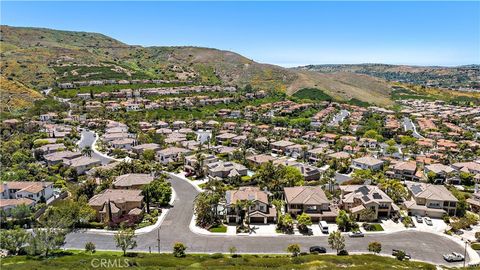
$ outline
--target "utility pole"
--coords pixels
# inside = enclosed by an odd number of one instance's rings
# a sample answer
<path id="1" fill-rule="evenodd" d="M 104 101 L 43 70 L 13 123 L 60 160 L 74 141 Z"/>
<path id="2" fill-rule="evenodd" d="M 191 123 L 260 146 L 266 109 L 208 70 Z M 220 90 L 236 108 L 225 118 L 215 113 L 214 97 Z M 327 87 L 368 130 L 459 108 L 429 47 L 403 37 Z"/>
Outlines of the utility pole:
<path id="1" fill-rule="evenodd" d="M 158 251 L 159 255 L 161 253 L 160 242 L 160 228 L 158 228 L 157 231 L 157 243 Z"/>

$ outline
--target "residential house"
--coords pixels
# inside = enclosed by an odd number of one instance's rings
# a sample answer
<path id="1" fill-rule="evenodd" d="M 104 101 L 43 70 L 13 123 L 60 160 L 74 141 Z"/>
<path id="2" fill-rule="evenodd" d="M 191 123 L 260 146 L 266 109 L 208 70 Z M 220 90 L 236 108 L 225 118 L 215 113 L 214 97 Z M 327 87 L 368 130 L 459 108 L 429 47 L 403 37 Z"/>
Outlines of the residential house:
<path id="1" fill-rule="evenodd" d="M 390 197 L 378 187 L 373 185 L 346 185 L 344 186 L 340 186 L 341 194 L 340 204 L 341 208 L 350 211 L 355 220 L 361 220 L 361 213 L 366 209 L 373 209 L 375 219 L 382 217 L 389 217 L 399 211 L 399 209 Z"/>
<path id="2" fill-rule="evenodd" d="M 135 139 L 131 138 L 123 138 L 121 139 L 116 139 L 109 142 L 110 146 L 116 149 L 129 150 L 131 150 L 135 144 L 136 143 Z"/>
<path id="3" fill-rule="evenodd" d="M 419 180 L 416 174 L 417 165 L 415 161 L 406 161 L 404 162 L 399 162 L 393 165 L 393 178 L 395 178 L 401 180 L 407 180 L 411 181 L 415 180 Z"/>
<path id="4" fill-rule="evenodd" d="M 355 169 L 361 169 L 365 170 L 368 169 L 374 171 L 381 170 L 383 166 L 384 162 L 384 161 L 375 158 L 370 156 L 366 156 L 364 157 L 363 157 L 352 160 L 352 168 Z"/>
<path id="5" fill-rule="evenodd" d="M 277 158 L 267 154 L 259 154 L 257 155 L 253 155 L 249 156 L 246 158 L 250 165 L 253 166 L 260 166 L 265 163 L 276 160 Z"/>
<path id="6" fill-rule="evenodd" d="M 16 199 L 0 199 L 0 209 L 3 210 L 7 217 L 11 214 L 12 209 L 13 209 L 21 205 L 25 205 L 31 208 L 35 205 L 35 201 L 32 200 L 28 198 L 20 198 Z"/>
<path id="7" fill-rule="evenodd" d="M 83 154 L 80 152 L 64 151 L 60 151 L 58 152 L 54 152 L 43 156 L 48 165 L 53 165 L 58 164 L 64 161 L 64 160 L 68 160 L 80 157 Z"/>
<path id="8" fill-rule="evenodd" d="M 265 224 L 276 221 L 276 210 L 274 206 L 270 205 L 267 192 L 261 190 L 257 187 L 240 187 L 239 189 L 226 191 L 225 200 L 226 198 L 225 209 L 226 207 L 225 218 L 228 223 L 240 223 L 244 209 L 240 208 L 238 203 L 241 201 L 251 201 L 253 205 L 248 208 L 248 213 L 249 223 L 260 223 Z"/>
<path id="9" fill-rule="evenodd" d="M 208 176 L 213 178 L 217 177 L 220 178 L 224 178 L 238 176 L 246 176 L 248 171 L 246 167 L 242 165 L 235 162 L 230 162 L 219 161 L 211 163 L 210 163 L 206 165 L 206 169 Z"/>
<path id="10" fill-rule="evenodd" d="M 98 159 L 91 157 L 86 156 L 83 156 L 72 159 L 68 159 L 63 161 L 62 163 L 66 166 L 67 166 L 71 167 L 75 169 L 78 175 L 84 174 L 87 171 L 94 167 L 99 166 L 101 165 L 101 161 Z"/>
<path id="11" fill-rule="evenodd" d="M 286 150 L 287 147 L 290 146 L 294 145 L 295 143 L 289 141 L 281 140 L 279 141 L 278 141 L 270 143 L 271 148 L 273 153 L 280 154 L 284 154 Z"/>
<path id="12" fill-rule="evenodd" d="M 132 189 L 106 189 L 101 193 L 94 196 L 87 203 L 97 212 L 96 219 L 101 222 L 117 222 L 123 220 L 122 217 L 126 219 L 138 219 L 143 212 L 142 207 L 143 196 L 141 194 L 142 190 Z"/>
<path id="13" fill-rule="evenodd" d="M 411 182 L 409 181 L 405 183 L 411 196 L 411 200 L 404 203 L 410 215 L 414 215 L 427 216 L 436 218 L 440 218 L 447 214 L 451 216 L 456 215 L 456 208 L 458 200 L 444 185 L 437 185 L 419 182 Z"/>
<path id="14" fill-rule="evenodd" d="M 174 147 L 169 147 L 162 150 L 156 152 L 156 159 L 162 163 L 163 164 L 167 164 L 173 162 L 177 162 L 181 161 L 181 158 L 190 153 L 190 150 L 184 148 Z"/>
<path id="15" fill-rule="evenodd" d="M 143 144 L 137 145 L 133 147 L 132 146 L 132 151 L 137 154 L 143 154 L 143 152 L 147 150 L 151 150 L 155 152 L 161 150 L 161 146 L 155 143 L 146 143 L 148 144 Z"/>
<path id="16" fill-rule="evenodd" d="M 113 183 L 114 188 L 119 189 L 142 189 L 143 186 L 149 184 L 153 181 L 154 181 L 154 177 L 153 176 L 149 174 L 145 174 L 131 173 L 132 174 L 127 174 L 121 175 L 116 177 Z"/>
<path id="17" fill-rule="evenodd" d="M 237 135 L 232 133 L 223 133 L 221 134 L 220 134 L 215 137 L 218 143 L 221 144 L 225 143 L 232 140 L 233 138 L 237 137 Z"/>
<path id="18" fill-rule="evenodd" d="M 53 188 L 53 182 L 41 182 L 19 181 L 12 181 L 8 182 L 3 182 L 0 186 L 0 199 L 19 199 L 26 198 L 32 200 L 36 203 L 43 201 L 45 202 L 49 199 L 54 195 Z M 15 202 L 11 201 L 10 204 L 15 204 Z"/>
<path id="19" fill-rule="evenodd" d="M 445 182 L 453 184 L 459 183 L 461 181 L 454 175 L 455 169 L 448 165 L 446 165 L 439 163 L 434 163 L 436 164 L 431 164 L 424 166 L 424 173 L 427 177 L 433 173 L 434 177 L 434 182 L 437 183 L 442 184 Z"/>
<path id="20" fill-rule="evenodd" d="M 308 214 L 311 218 L 312 222 L 317 222 L 321 220 L 326 221 L 334 222 L 338 213 L 338 211 L 331 203 L 320 186 L 297 186 L 295 187 L 285 187 L 284 189 L 286 205 L 286 212 L 291 214 L 294 217 L 302 213 Z"/>
<path id="21" fill-rule="evenodd" d="M 194 174 L 198 165 L 198 159 L 197 155 L 189 155 L 191 156 L 186 156 L 184 162 L 184 167 L 187 174 Z M 220 160 L 214 155 L 202 153 L 201 152 L 202 162 L 202 171 L 208 164 L 217 162 Z"/>

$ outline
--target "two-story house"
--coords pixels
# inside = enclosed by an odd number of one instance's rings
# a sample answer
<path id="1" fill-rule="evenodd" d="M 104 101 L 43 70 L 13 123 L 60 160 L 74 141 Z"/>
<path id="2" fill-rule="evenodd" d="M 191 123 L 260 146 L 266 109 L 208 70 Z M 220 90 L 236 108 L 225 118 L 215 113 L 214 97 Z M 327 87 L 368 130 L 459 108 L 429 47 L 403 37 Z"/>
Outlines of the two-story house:
<path id="1" fill-rule="evenodd" d="M 224 178 L 238 176 L 246 176 L 248 171 L 246 167 L 241 164 L 235 162 L 231 162 L 217 161 L 218 162 L 213 162 L 206 165 L 206 169 L 208 176 L 214 178 L 218 177 L 219 178 Z"/>
<path id="2" fill-rule="evenodd" d="M 36 203 L 40 201 L 46 201 L 51 198 L 54 194 L 53 189 L 53 182 L 41 182 L 19 181 L 11 181 L 2 183 L 0 193 L 0 199 L 17 199 L 26 198 L 32 200 Z"/>
<path id="3" fill-rule="evenodd" d="M 242 217 L 249 218 L 248 223 L 260 223 L 265 224 L 276 221 L 276 210 L 274 206 L 269 204 L 269 200 L 267 192 L 261 190 L 257 187 L 240 187 L 239 189 L 226 191 L 225 200 L 226 198 L 225 209 L 226 207 L 225 216 L 226 222 L 233 223 L 233 222 L 238 223 L 241 221 Z M 253 204 L 248 209 L 244 209 L 239 205 L 241 205 L 240 201 L 249 201 Z M 248 215 L 246 215 L 245 211 L 248 211 Z"/>
<path id="4" fill-rule="evenodd" d="M 183 148 L 175 147 L 169 147 L 167 148 L 156 152 L 156 158 L 159 162 L 163 164 L 167 164 L 171 162 L 179 162 L 181 159 L 181 157 L 186 155 L 190 153 L 191 151 L 187 149 Z"/>
<path id="5" fill-rule="evenodd" d="M 419 179 L 416 176 L 417 165 L 415 161 L 407 161 L 405 162 L 399 162 L 393 165 L 393 177 L 400 180 L 410 180 L 410 181 Z"/>
<path id="6" fill-rule="evenodd" d="M 413 182 L 407 181 L 406 184 L 408 190 L 411 196 L 411 200 L 407 201 L 404 203 L 410 215 L 414 215 L 427 216 L 436 218 L 440 218 L 446 214 L 452 216 L 456 215 L 456 207 L 459 200 L 444 186 L 418 182 Z"/>
<path id="7" fill-rule="evenodd" d="M 317 222 L 321 220 L 334 222 L 338 214 L 337 209 L 332 206 L 321 187 L 317 186 L 297 186 L 295 187 L 285 187 L 284 189 L 286 205 L 286 212 L 291 214 L 294 217 L 302 213 L 308 214 L 313 222 Z"/>
<path id="8" fill-rule="evenodd" d="M 340 186 L 341 194 L 340 206 L 342 209 L 349 210 L 356 220 L 360 220 L 362 211 L 368 208 L 373 210 L 376 220 L 380 217 L 389 217 L 395 214 L 399 209 L 390 197 L 378 187 L 373 185 L 347 185 L 345 186 Z"/>
<path id="9" fill-rule="evenodd" d="M 107 189 L 91 198 L 88 203 L 97 213 L 96 219 L 101 222 L 116 222 L 125 219 L 137 219 L 143 213 L 142 206 L 143 197 L 141 194 L 142 190 L 132 189 Z"/>

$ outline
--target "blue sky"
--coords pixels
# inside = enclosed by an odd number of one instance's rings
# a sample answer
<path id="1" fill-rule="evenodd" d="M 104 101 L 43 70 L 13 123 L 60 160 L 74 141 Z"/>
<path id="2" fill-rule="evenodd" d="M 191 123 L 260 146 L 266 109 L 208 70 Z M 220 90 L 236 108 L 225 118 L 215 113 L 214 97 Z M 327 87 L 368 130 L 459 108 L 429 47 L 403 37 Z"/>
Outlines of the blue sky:
<path id="1" fill-rule="evenodd" d="M 9 2 L 1 1 L 1 24 L 17 26 L 31 26 L 102 33 L 127 43 L 147 46 L 158 45 L 189 45 L 209 47 L 234 51 L 256 61 L 287 66 L 334 63 L 380 63 L 426 65 L 456 65 L 480 63 L 480 2 L 267 2 Z"/>

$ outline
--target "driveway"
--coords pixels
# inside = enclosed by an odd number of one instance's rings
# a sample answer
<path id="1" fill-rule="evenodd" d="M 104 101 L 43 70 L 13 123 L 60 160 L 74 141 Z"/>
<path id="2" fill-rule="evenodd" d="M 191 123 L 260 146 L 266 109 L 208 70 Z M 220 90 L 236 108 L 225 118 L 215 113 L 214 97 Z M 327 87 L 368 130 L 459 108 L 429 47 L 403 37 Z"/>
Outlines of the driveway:
<path id="1" fill-rule="evenodd" d="M 175 242 L 183 242 L 187 247 L 187 252 L 198 253 L 212 253 L 219 252 L 228 253 L 230 247 L 235 246 L 239 253 L 286 253 L 285 249 L 290 244 L 296 243 L 301 246 L 302 251 L 307 251 L 310 246 L 317 245 L 328 247 L 327 236 L 291 236 L 287 235 L 273 236 L 249 236 L 201 235 L 193 233 L 189 228 L 193 213 L 193 201 L 198 192 L 189 182 L 178 177 L 172 175 L 169 180 L 176 193 L 175 205 L 169 211 L 159 229 L 146 234 L 137 236 L 137 251 L 157 251 L 157 235 L 159 235 L 161 252 L 171 252 Z M 392 248 L 403 249 L 415 259 L 440 264 L 445 263 L 441 254 L 455 251 L 463 254 L 463 247 L 448 238 L 435 234 L 410 230 L 400 232 L 368 234 L 363 238 L 352 239 L 346 236 L 346 250 L 353 252 L 367 252 L 368 242 L 377 241 L 382 242 L 382 252 L 390 255 Z M 65 248 L 84 249 L 85 243 L 90 241 L 95 243 L 98 250 L 119 250 L 115 246 L 113 235 L 102 235 L 90 232 L 77 231 L 68 235 L 66 241 Z"/>

